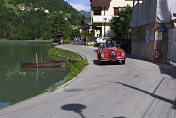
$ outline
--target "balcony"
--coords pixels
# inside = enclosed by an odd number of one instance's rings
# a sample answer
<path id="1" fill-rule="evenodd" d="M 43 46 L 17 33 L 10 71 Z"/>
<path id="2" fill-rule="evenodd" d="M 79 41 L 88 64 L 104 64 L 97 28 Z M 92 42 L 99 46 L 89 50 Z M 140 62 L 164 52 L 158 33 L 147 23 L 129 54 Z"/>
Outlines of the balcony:
<path id="1" fill-rule="evenodd" d="M 106 22 L 110 22 L 110 20 L 111 20 L 113 16 L 93 16 L 93 23 L 104 23 L 105 21 L 106 18 Z"/>

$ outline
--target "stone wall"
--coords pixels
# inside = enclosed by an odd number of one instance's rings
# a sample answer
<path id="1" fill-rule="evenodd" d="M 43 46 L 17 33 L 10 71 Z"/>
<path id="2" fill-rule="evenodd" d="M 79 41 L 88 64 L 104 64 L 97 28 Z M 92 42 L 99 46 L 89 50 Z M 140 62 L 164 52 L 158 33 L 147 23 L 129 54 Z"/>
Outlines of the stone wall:
<path id="1" fill-rule="evenodd" d="M 171 27 L 168 31 L 168 46 L 169 44 L 168 48 L 167 59 L 170 61 L 176 62 L 176 29 L 174 26 L 172 29 Z"/>

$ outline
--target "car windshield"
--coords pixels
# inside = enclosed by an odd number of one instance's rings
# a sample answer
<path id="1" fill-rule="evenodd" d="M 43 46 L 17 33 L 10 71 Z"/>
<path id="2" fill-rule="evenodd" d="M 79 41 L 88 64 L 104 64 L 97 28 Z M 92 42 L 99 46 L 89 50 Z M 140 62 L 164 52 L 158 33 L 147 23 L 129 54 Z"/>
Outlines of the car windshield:
<path id="1" fill-rule="evenodd" d="M 111 48 L 115 46 L 116 46 L 116 44 L 112 42 L 110 42 L 109 44 L 108 42 L 107 48 Z"/>
<path id="2" fill-rule="evenodd" d="M 117 44 L 113 42 L 109 42 L 111 43 L 101 43 L 99 47 L 99 48 L 103 49 L 108 48 L 119 48 L 121 47 Z"/>

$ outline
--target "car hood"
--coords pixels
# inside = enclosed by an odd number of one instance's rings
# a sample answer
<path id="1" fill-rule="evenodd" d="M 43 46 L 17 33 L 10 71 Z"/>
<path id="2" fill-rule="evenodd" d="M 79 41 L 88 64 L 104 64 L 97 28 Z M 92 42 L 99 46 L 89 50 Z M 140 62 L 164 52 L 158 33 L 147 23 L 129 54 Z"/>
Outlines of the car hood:
<path id="1" fill-rule="evenodd" d="M 108 48 L 100 50 L 100 52 L 114 52 L 112 51 L 117 52 L 126 52 L 122 49 L 117 48 L 115 49 L 111 48 Z"/>

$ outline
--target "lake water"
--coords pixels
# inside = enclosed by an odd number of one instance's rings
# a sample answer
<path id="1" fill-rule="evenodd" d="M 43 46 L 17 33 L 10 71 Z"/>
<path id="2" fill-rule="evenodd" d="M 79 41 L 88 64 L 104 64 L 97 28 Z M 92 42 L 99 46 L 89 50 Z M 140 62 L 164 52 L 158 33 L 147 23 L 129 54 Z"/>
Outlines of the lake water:
<path id="1" fill-rule="evenodd" d="M 49 42 L 29 41 L 0 41 L 0 109 L 8 105 L 16 103 L 26 99 L 30 98 L 39 94 L 43 91 L 49 88 L 57 83 L 62 81 L 67 74 L 69 73 L 64 67 L 48 68 L 42 68 L 37 71 L 37 69 L 33 68 L 21 68 L 20 66 L 20 62 L 23 61 L 33 62 L 36 61 L 36 52 L 38 56 L 38 60 L 48 61 L 52 61 L 53 59 L 48 54 L 49 47 L 50 48 L 54 46 L 49 44 Z"/>

